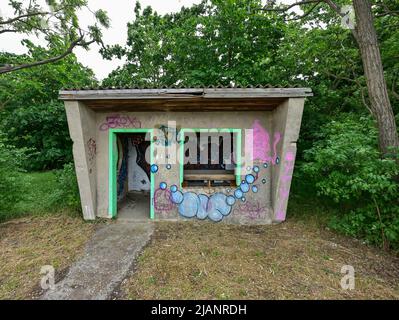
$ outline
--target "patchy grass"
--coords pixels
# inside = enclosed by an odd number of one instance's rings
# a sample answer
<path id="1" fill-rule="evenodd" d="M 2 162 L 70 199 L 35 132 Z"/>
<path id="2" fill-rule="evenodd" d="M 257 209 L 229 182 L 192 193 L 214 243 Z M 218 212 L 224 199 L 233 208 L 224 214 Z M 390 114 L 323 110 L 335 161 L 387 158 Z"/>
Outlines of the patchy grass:
<path id="1" fill-rule="evenodd" d="M 45 172 L 20 173 L 18 177 L 24 189 L 20 191 L 21 197 L 9 211 L 0 216 L 0 221 L 2 221 L 25 216 L 53 214 L 54 210 L 51 204 L 52 203 L 51 198 L 52 193 L 57 189 L 57 184 L 55 175 L 53 171 L 49 171 Z"/>
<path id="2" fill-rule="evenodd" d="M 95 228 L 95 224 L 87 223 L 81 219 L 63 215 L 54 215 L 43 217 L 32 217 L 13 220 L 0 225 L 0 299 L 29 299 L 34 298 L 36 292 L 39 287 L 41 277 L 40 272 L 42 266 L 47 265 L 52 265 L 56 270 L 56 276 L 63 273 L 81 253 L 84 245 L 92 235 Z"/>
<path id="3" fill-rule="evenodd" d="M 239 226 L 202 222 L 158 223 L 152 241 L 139 258 L 134 274 L 122 284 L 123 298 L 134 299 L 399 299 L 399 259 L 372 247 L 365 246 L 361 242 L 337 235 L 318 226 L 314 223 L 308 224 L 304 221 L 294 218 L 285 223 L 268 226 Z M 340 274 L 343 265 L 352 265 L 355 269 L 355 290 L 343 290 L 339 284 L 344 274 Z"/>
<path id="4" fill-rule="evenodd" d="M 49 171 L 45 172 L 38 172 L 24 173 L 19 176 L 24 182 L 26 186 L 26 191 L 22 198 L 19 202 L 16 207 L 16 211 L 21 213 L 36 214 L 43 214 L 52 211 L 50 198 L 53 191 L 57 188 L 57 184 L 55 175 L 54 171 Z"/>
<path id="5" fill-rule="evenodd" d="M 6 212 L 2 212 L 0 215 L 0 223 L 11 219 L 20 218 L 26 216 L 51 216 L 55 213 L 63 213 L 72 216 L 80 216 L 80 212 L 67 207 L 64 203 L 60 203 L 55 196 L 55 193 L 59 192 L 60 186 L 58 181 L 57 183 L 56 172 L 54 169 L 53 171 L 39 172 L 33 172 L 19 173 L 18 178 L 21 182 L 22 188 L 20 191 L 20 196 L 13 207 Z"/>

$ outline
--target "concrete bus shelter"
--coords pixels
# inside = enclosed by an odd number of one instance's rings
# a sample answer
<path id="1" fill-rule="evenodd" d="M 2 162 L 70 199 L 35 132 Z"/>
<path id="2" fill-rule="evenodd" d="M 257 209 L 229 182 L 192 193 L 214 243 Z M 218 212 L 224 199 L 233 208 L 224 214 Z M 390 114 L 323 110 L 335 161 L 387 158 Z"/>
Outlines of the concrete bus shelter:
<path id="1" fill-rule="evenodd" d="M 59 98 L 64 101 L 70 134 L 73 144 L 73 154 L 84 218 L 90 220 L 100 217 L 107 218 L 123 218 L 141 220 L 153 219 L 158 220 L 196 219 L 245 224 L 268 224 L 285 220 L 288 201 L 305 98 L 313 95 L 309 88 L 252 88 L 199 88 L 117 89 L 73 89 L 60 91 Z M 208 141 L 210 155 L 221 146 L 209 141 L 218 141 L 224 146 L 231 144 L 233 148 L 231 163 L 224 163 L 224 154 L 211 162 L 200 164 L 184 163 L 183 159 L 187 156 L 186 144 L 196 135 L 207 131 L 211 137 Z M 203 145 L 198 145 L 199 153 L 203 152 Z"/>

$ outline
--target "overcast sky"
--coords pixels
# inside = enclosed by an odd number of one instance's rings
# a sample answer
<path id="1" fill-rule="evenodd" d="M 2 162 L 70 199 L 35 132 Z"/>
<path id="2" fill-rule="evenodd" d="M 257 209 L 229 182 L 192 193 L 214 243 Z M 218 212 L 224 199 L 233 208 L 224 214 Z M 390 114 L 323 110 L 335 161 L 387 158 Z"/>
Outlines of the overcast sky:
<path id="1" fill-rule="evenodd" d="M 94 10 L 102 9 L 106 11 L 111 20 L 111 27 L 103 32 L 104 35 L 103 40 L 105 44 L 125 44 L 127 35 L 127 22 L 132 21 L 134 17 L 134 8 L 136 0 L 88 0 L 89 7 Z M 91 68 L 95 73 L 99 81 L 105 77 L 118 66 L 123 64 L 123 61 L 116 59 L 112 61 L 104 60 L 98 52 L 98 46 L 92 45 L 89 51 L 79 48 L 73 50 L 82 64 Z M 188 7 L 194 4 L 200 3 L 201 0 L 139 0 L 143 8 L 150 5 L 159 13 L 162 14 L 179 11 L 182 6 Z M 27 51 L 21 44 L 22 36 L 11 34 L 2 34 L 1 39 L 0 50 L 10 52 L 21 54 Z M 0 14 L 6 17 L 12 16 L 12 12 L 8 5 L 8 0 L 0 0 Z M 91 23 L 93 18 L 91 13 L 86 10 L 79 13 L 79 19 L 83 26 Z M 282 2 L 291 2 L 290 0 L 286 0 Z"/>

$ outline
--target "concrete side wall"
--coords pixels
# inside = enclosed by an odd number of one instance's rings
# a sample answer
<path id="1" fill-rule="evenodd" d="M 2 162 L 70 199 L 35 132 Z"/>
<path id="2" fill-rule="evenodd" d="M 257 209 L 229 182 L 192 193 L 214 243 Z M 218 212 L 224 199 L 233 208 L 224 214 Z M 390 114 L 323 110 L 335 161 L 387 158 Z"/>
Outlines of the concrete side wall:
<path id="1" fill-rule="evenodd" d="M 274 134 L 281 137 L 282 141 L 277 147 L 277 152 L 279 156 L 273 169 L 272 178 L 272 192 L 273 214 L 273 221 L 280 222 L 285 220 L 288 201 L 291 183 L 295 161 L 297 146 L 303 111 L 304 103 L 304 99 L 300 98 L 291 98 L 275 109 L 273 116 L 273 128 Z"/>
<path id="2" fill-rule="evenodd" d="M 73 142 L 73 153 L 76 173 L 77 175 L 83 214 L 86 220 L 91 220 L 95 219 L 97 210 L 97 201 L 96 197 L 97 189 L 96 175 L 97 177 L 96 154 L 96 114 L 82 103 L 74 101 L 66 101 L 65 105 L 70 135 Z"/>

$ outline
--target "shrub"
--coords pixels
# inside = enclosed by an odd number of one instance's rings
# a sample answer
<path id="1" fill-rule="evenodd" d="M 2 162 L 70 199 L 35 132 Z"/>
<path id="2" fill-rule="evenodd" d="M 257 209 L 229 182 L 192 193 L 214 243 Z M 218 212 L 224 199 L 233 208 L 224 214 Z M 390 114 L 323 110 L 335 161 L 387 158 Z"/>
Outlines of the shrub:
<path id="1" fill-rule="evenodd" d="M 6 134 L 9 142 L 18 148 L 22 148 L 26 147 L 30 149 L 27 155 L 30 160 L 23 164 L 25 169 L 30 170 L 42 170 L 62 168 L 64 164 L 72 161 L 72 143 L 69 135 L 65 111 L 62 103 L 58 102 L 48 102 L 50 103 L 39 105 L 34 105 L 27 107 L 16 108 L 11 111 L 7 110 L 2 113 L 2 119 L 1 126 Z"/>
<path id="2" fill-rule="evenodd" d="M 67 209 L 73 213 L 80 214 L 81 212 L 81 205 L 78 185 L 75 170 L 73 163 L 69 163 L 64 165 L 63 169 L 57 170 L 56 173 L 57 188 L 53 193 L 51 201 L 55 207 Z"/>
<path id="3" fill-rule="evenodd" d="M 0 221 L 7 219 L 11 214 L 10 212 L 14 207 L 20 198 L 24 191 L 23 190 L 24 186 L 19 177 L 20 168 L 19 167 L 25 158 L 25 149 L 18 150 L 10 146 L 2 133 L 0 131 Z"/>
<path id="4" fill-rule="evenodd" d="M 346 234 L 365 239 L 368 243 L 381 244 L 385 247 L 399 248 L 399 219 L 398 198 L 399 186 L 396 179 L 399 174 L 399 166 L 394 160 L 381 158 L 377 144 L 377 131 L 372 120 L 367 117 L 357 117 L 351 114 L 346 114 L 339 119 L 331 122 L 321 128 L 318 140 L 311 149 L 304 152 L 306 162 L 300 167 L 307 177 L 312 180 L 319 196 L 324 196 L 341 205 L 341 214 L 335 217 L 330 223 L 331 227 Z"/>

